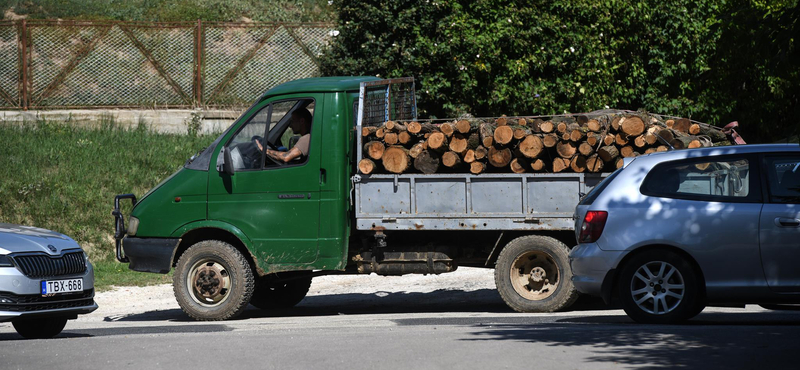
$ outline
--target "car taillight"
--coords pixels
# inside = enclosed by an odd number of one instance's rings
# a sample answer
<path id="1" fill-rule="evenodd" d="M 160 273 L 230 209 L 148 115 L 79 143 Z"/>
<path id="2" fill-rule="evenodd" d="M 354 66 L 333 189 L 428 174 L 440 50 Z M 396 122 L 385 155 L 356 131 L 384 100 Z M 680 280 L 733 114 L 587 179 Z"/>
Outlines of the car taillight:
<path id="1" fill-rule="evenodd" d="M 599 239 L 605 226 L 608 214 L 606 211 L 588 211 L 586 214 L 582 224 L 579 236 L 579 243 L 591 243 Z"/>

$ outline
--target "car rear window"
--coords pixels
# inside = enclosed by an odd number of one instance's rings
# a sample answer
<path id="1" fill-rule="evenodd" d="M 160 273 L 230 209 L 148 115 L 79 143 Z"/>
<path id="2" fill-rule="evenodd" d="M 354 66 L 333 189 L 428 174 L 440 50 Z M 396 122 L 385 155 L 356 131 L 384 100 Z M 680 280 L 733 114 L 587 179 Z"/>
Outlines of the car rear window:
<path id="1" fill-rule="evenodd" d="M 711 158 L 695 158 L 687 160 L 674 161 L 660 164 L 656 166 L 649 172 L 640 189 L 642 194 L 660 197 L 696 200 L 721 201 L 752 201 L 758 197 L 757 191 L 751 189 L 754 184 L 750 160 L 744 157 Z"/>
<path id="2" fill-rule="evenodd" d="M 603 180 L 588 193 L 579 203 L 579 205 L 591 205 L 599 195 L 612 181 L 624 168 L 619 168 L 610 175 Z"/>

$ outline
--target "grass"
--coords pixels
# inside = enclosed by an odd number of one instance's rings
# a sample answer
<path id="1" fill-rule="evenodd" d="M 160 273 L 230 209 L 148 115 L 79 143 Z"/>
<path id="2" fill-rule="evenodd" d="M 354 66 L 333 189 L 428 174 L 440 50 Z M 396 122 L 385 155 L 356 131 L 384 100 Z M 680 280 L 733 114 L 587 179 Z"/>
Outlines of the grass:
<path id="1" fill-rule="evenodd" d="M 114 260 L 113 218 L 111 214 L 114 195 L 124 193 L 133 193 L 140 196 L 163 179 L 181 167 L 187 158 L 212 142 L 215 135 L 193 136 L 155 133 L 142 124 L 132 129 L 121 128 L 111 119 L 107 119 L 95 128 L 81 128 L 66 124 L 43 121 L 12 124 L 0 123 L 0 158 L 4 159 L 0 171 L 0 222 L 37 226 L 63 233 L 75 239 L 87 252 L 96 269 L 97 286 L 102 289 L 111 285 L 138 285 L 168 282 L 172 279 L 163 275 L 132 272 Z"/>

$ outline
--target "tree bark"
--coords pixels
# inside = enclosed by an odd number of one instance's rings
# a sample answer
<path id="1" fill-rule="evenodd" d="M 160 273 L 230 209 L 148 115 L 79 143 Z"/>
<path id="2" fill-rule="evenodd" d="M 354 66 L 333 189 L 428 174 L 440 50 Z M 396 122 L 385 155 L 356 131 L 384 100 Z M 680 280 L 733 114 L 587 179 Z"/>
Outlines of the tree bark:
<path id="1" fill-rule="evenodd" d="M 419 154 L 414 160 L 414 168 L 421 172 L 425 174 L 433 174 L 437 172 L 439 167 L 440 161 L 439 155 L 437 153 L 427 150 Z"/>
<path id="2" fill-rule="evenodd" d="M 609 163 L 613 163 L 618 156 L 619 158 L 619 149 L 612 145 L 601 147 L 598 151 L 598 155 L 604 162 Z"/>
<path id="3" fill-rule="evenodd" d="M 689 134 L 688 133 L 691 125 L 691 121 L 689 119 L 682 118 L 675 120 L 673 125 L 671 128 L 676 131 Z"/>
<path id="4" fill-rule="evenodd" d="M 497 127 L 491 124 L 485 123 L 479 126 L 479 133 L 481 142 L 484 147 L 491 147 L 494 143 L 494 132 Z"/>

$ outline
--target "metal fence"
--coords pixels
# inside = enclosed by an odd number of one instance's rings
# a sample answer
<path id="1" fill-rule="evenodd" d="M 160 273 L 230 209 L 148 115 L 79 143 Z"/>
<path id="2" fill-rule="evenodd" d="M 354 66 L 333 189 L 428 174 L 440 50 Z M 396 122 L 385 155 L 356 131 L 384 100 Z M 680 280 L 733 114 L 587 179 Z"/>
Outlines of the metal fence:
<path id="1" fill-rule="evenodd" d="M 320 75 L 317 57 L 330 39 L 333 29 L 333 24 L 184 22 L 177 23 L 103 22 L 29 20 L 0 22 L 0 109 L 94 108 L 107 107 L 193 107 L 246 105 L 270 88 L 287 81 Z"/>

